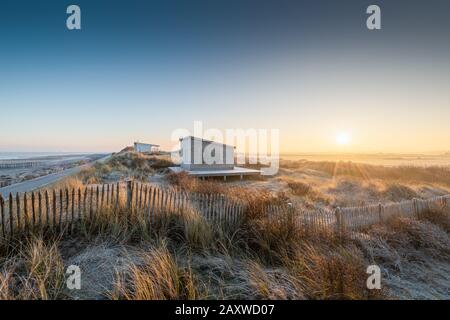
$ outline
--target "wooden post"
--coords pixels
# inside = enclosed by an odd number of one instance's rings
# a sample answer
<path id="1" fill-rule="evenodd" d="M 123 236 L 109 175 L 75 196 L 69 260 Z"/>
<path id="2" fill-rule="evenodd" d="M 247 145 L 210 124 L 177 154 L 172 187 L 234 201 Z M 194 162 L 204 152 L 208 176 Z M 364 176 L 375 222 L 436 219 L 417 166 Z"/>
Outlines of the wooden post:
<path id="1" fill-rule="evenodd" d="M 155 202 L 154 210 L 152 210 L 152 215 L 154 212 L 154 218 L 156 218 L 156 214 L 159 214 L 161 209 L 161 190 L 158 186 L 157 190 Z"/>
<path id="2" fill-rule="evenodd" d="M 21 206 L 20 203 L 19 193 L 16 193 L 16 211 L 17 221 L 18 231 L 20 234 L 21 230 L 20 213 L 21 210 L 20 209 Z"/>
<path id="3" fill-rule="evenodd" d="M 77 220 L 80 220 L 81 219 L 82 205 L 82 197 L 81 190 L 82 189 L 78 188 L 78 198 L 77 207 L 78 209 Z"/>
<path id="4" fill-rule="evenodd" d="M 28 203 L 27 198 L 27 194 L 25 191 L 23 200 L 24 212 L 24 223 L 25 231 L 29 231 L 28 211 Z"/>
<path id="5" fill-rule="evenodd" d="M 150 207 L 151 205 L 151 211 L 149 210 L 150 215 L 149 220 L 151 224 L 152 221 L 152 217 L 154 217 L 155 203 L 156 193 L 157 189 L 155 188 L 153 188 L 153 192 L 151 204 Z"/>
<path id="6" fill-rule="evenodd" d="M 288 226 L 291 226 L 293 224 L 293 220 L 294 210 L 293 205 L 290 201 L 288 204 L 288 221 L 287 219 Z"/>
<path id="7" fill-rule="evenodd" d="M 89 219 L 92 224 L 93 214 L 93 209 L 94 201 L 93 203 L 94 190 L 92 186 L 90 189 L 89 210 Z"/>
<path id="8" fill-rule="evenodd" d="M 139 195 L 139 201 L 138 205 L 139 211 L 142 207 L 142 201 L 143 189 L 143 185 L 141 182 L 140 186 Z"/>
<path id="9" fill-rule="evenodd" d="M 57 211 L 57 207 L 56 200 L 57 202 L 56 196 L 56 192 L 57 191 L 53 190 L 53 197 L 52 201 L 53 205 L 53 228 L 56 228 L 56 219 Z"/>
<path id="10" fill-rule="evenodd" d="M 177 189 L 175 187 L 175 190 L 173 192 L 173 207 L 174 213 L 178 215 L 179 213 L 179 194 Z"/>
<path id="11" fill-rule="evenodd" d="M 106 205 L 109 206 L 110 204 L 110 184 L 107 184 L 107 189 L 106 193 L 107 191 Z"/>
<path id="12" fill-rule="evenodd" d="M 132 201 L 132 183 L 131 181 L 127 181 L 127 193 L 126 204 L 126 208 L 129 214 L 131 213 Z"/>
<path id="13" fill-rule="evenodd" d="M 208 220 L 210 216 L 209 213 L 209 209 L 210 209 L 209 207 L 211 195 L 209 194 L 204 194 L 205 198 L 204 199 L 205 204 L 204 205 L 204 216 L 206 220 Z"/>
<path id="14" fill-rule="evenodd" d="M 6 237 L 5 224 L 5 218 L 4 205 L 4 201 L 2 196 L 0 193 L 0 210 L 2 222 L 2 234 L 4 238 Z"/>
<path id="15" fill-rule="evenodd" d="M 64 225 L 67 225 L 69 221 L 69 213 L 70 215 L 69 208 L 69 192 L 67 188 L 66 187 L 65 194 L 65 202 L 66 206 L 64 218 L 62 218 L 66 221 L 64 221 Z"/>
<path id="16" fill-rule="evenodd" d="M 100 208 L 102 211 L 104 206 L 105 190 L 105 184 L 102 184 L 101 195 Z"/>
<path id="17" fill-rule="evenodd" d="M 149 188 L 148 189 L 147 185 L 145 185 L 144 190 L 144 195 L 143 206 L 144 210 L 147 209 L 148 204 L 147 203 Z M 144 213 L 145 215 L 145 212 Z"/>
<path id="18" fill-rule="evenodd" d="M 40 191 L 38 193 L 38 220 L 39 228 L 42 229 L 42 195 Z"/>
<path id="19" fill-rule="evenodd" d="M 59 211 L 59 217 L 58 224 L 60 230 L 62 227 L 62 215 L 64 206 L 63 191 L 61 188 L 59 194 L 60 197 L 59 202 L 60 206 Z"/>
<path id="20" fill-rule="evenodd" d="M 48 192 L 46 189 L 45 194 L 46 211 L 46 225 L 47 227 L 50 226 L 50 206 Z"/>
<path id="21" fill-rule="evenodd" d="M 150 187 L 148 191 L 148 195 L 147 210 L 147 217 L 148 225 L 150 226 L 151 219 L 152 201 L 153 187 Z"/>
<path id="22" fill-rule="evenodd" d="M 139 191 L 139 182 L 138 184 L 136 181 L 135 186 L 133 189 L 133 193 L 135 193 L 134 197 L 135 202 L 133 214 L 134 213 L 135 215 L 138 209 Z"/>
<path id="23" fill-rule="evenodd" d="M 72 189 L 72 191 L 71 198 L 72 196 L 71 203 L 71 220 L 70 225 L 71 223 L 71 228 L 73 228 L 74 217 L 75 213 L 75 189 Z"/>
<path id="24" fill-rule="evenodd" d="M 10 236 L 12 237 L 14 232 L 13 219 L 14 221 L 13 212 L 13 197 L 11 193 L 9 193 L 9 214 L 10 232 Z"/>
<path id="25" fill-rule="evenodd" d="M 415 198 L 413 198 L 413 202 L 414 214 L 415 217 L 418 217 L 419 213 L 418 210 L 417 199 Z"/>
<path id="26" fill-rule="evenodd" d="M 168 193 L 169 191 L 169 196 L 170 196 L 168 200 L 168 211 L 172 213 L 174 212 L 174 200 L 175 194 L 173 190 L 169 190 Z"/>
<path id="27" fill-rule="evenodd" d="M 82 220 L 86 218 L 88 212 L 87 209 L 87 205 L 86 200 L 88 196 L 88 191 L 87 186 L 84 190 L 83 199 L 83 205 L 82 212 L 80 216 L 80 220 Z"/>
<path id="28" fill-rule="evenodd" d="M 165 208 L 164 205 L 165 198 L 166 194 L 165 196 L 165 191 L 163 190 L 161 190 L 160 205 L 160 213 L 163 213 Z"/>
<path id="29" fill-rule="evenodd" d="M 340 237 L 342 236 L 343 226 L 342 215 L 340 207 L 338 207 L 335 209 L 336 225 L 336 231 L 338 236 Z"/>
<path id="30" fill-rule="evenodd" d="M 35 198 L 35 194 L 36 193 L 32 192 L 31 198 L 31 202 L 32 208 L 31 206 L 32 212 L 32 216 L 33 228 L 37 227 L 36 226 L 36 214 L 35 203 L 36 199 Z"/>
<path id="31" fill-rule="evenodd" d="M 120 198 L 120 185 L 118 181 L 116 191 L 116 203 L 115 205 L 117 210 L 119 208 L 120 202 L 119 204 Z"/>
<path id="32" fill-rule="evenodd" d="M 167 189 L 166 188 L 165 193 L 164 210 L 166 214 L 169 212 L 170 206 L 169 208 L 170 203 L 169 202 L 171 194 L 169 190 Z"/>
<path id="33" fill-rule="evenodd" d="M 380 222 L 384 221 L 383 220 L 383 206 L 380 202 L 378 205 L 379 223 Z"/>
<path id="34" fill-rule="evenodd" d="M 100 194 L 99 194 L 100 192 L 99 187 L 97 184 L 96 191 L 96 202 L 95 200 L 96 205 L 95 210 L 95 214 L 98 215 L 100 210 L 99 209 Z"/>

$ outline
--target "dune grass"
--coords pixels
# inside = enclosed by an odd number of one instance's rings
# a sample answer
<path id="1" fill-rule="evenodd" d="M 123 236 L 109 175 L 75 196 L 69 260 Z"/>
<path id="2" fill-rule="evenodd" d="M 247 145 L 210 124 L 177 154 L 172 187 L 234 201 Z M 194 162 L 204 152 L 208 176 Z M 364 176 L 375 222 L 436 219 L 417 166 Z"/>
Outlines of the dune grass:
<path id="1" fill-rule="evenodd" d="M 145 217 L 123 208 L 106 207 L 92 218 L 80 221 L 70 233 L 62 235 L 48 231 L 16 239 L 14 243 L 0 242 L 0 299 L 71 299 L 75 298 L 118 299 L 351 299 L 430 298 L 448 299 L 448 274 L 450 267 L 446 258 L 450 255 L 449 212 L 437 210 L 424 213 L 419 219 L 393 218 L 367 229 L 362 237 L 352 237 L 324 231 L 313 232 L 297 227 L 286 217 L 279 219 L 270 219 L 263 213 L 268 204 L 286 204 L 294 196 L 314 201 L 325 195 L 318 185 L 291 178 L 281 181 L 287 185 L 291 193 L 275 193 L 268 190 L 194 179 L 183 174 L 167 174 L 167 182 L 185 191 L 214 194 L 219 193 L 247 203 L 243 219 L 237 224 L 210 223 L 191 207 L 182 213 L 168 211 L 154 217 L 151 224 Z M 96 166 L 62 182 L 59 187 L 73 187 L 105 181 L 115 171 L 148 175 L 170 164 L 165 162 L 156 164 L 151 157 L 124 153 L 117 160 Z M 346 190 L 353 195 L 357 192 L 393 199 L 417 195 L 415 190 L 392 178 L 382 186 L 365 184 L 353 172 L 353 177 L 340 176 L 334 191 L 331 186 L 329 192 L 344 201 L 341 191 Z M 82 293 L 75 293 L 65 288 L 64 268 L 73 263 L 79 264 L 88 275 L 82 283 Z M 372 264 L 380 265 L 383 273 L 382 290 L 368 290 L 366 286 L 366 267 Z M 328 164 L 315 164 L 315 170 L 331 170 Z"/>

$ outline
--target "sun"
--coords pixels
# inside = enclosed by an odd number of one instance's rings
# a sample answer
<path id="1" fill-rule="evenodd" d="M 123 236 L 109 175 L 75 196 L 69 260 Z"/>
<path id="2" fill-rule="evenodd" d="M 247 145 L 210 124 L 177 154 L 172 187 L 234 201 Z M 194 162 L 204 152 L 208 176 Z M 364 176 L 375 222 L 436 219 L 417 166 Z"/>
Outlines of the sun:
<path id="1" fill-rule="evenodd" d="M 349 144 L 350 140 L 350 136 L 349 134 L 345 132 L 340 132 L 336 137 L 336 143 L 339 145 L 345 145 Z"/>

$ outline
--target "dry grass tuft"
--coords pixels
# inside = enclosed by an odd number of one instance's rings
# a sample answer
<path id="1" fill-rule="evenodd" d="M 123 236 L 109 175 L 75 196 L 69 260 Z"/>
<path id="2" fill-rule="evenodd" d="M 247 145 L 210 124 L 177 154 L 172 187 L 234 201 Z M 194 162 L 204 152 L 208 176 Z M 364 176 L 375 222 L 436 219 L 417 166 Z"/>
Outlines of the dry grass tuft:
<path id="1" fill-rule="evenodd" d="M 20 248 L 18 254 L 8 259 L 1 267 L 0 276 L 0 298 L 10 300 L 21 300 L 40 299 L 38 300 L 59 299 L 64 298 L 63 290 L 65 284 L 64 265 L 57 246 L 56 242 L 49 245 L 45 243 L 43 239 L 39 238 L 29 239 L 24 248 Z"/>
<path id="2" fill-rule="evenodd" d="M 186 299 L 197 299 L 203 297 L 204 292 L 199 291 L 200 286 L 197 282 L 196 278 L 190 267 L 183 268 L 178 265 L 175 258 L 169 251 L 164 243 L 158 247 L 151 248 L 148 253 L 143 254 L 140 264 L 131 263 L 129 271 L 123 274 L 118 274 L 114 290 L 110 294 L 112 299 L 141 300 L 163 300 Z"/>
<path id="3" fill-rule="evenodd" d="M 301 196 L 305 196 L 311 193 L 312 191 L 312 187 L 309 185 L 305 183 L 299 181 L 291 180 L 293 179 L 289 179 L 286 181 L 288 186 L 291 190 L 294 195 Z"/>
<path id="4" fill-rule="evenodd" d="M 425 212 L 420 215 L 420 220 L 428 221 L 429 222 L 440 227 L 448 233 L 450 233 L 450 210 L 445 208 L 441 208 L 437 209 L 431 210 Z"/>

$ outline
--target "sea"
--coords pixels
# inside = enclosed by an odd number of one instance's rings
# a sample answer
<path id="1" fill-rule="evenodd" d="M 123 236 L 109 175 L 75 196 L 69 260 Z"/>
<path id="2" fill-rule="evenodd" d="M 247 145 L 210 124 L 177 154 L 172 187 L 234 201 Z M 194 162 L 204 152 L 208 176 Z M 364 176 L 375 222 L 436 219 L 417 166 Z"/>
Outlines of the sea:
<path id="1" fill-rule="evenodd" d="M 69 156 L 84 155 L 89 154 L 91 153 L 83 152 L 84 153 L 78 152 L 0 152 L 0 160 L 21 160 L 35 158 L 39 157 L 58 156 Z"/>

